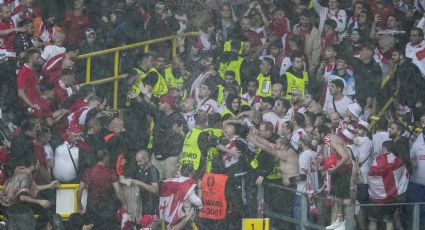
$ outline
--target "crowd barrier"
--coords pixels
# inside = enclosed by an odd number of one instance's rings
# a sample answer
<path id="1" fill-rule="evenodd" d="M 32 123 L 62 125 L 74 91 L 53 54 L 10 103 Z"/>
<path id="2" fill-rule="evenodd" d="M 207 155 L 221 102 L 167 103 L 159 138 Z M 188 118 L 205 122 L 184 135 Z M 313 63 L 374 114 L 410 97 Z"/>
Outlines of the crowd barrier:
<path id="1" fill-rule="evenodd" d="M 86 67 L 86 79 L 85 83 L 80 84 L 80 86 L 91 84 L 92 85 L 97 85 L 106 83 L 110 82 L 114 82 L 113 101 L 113 109 L 116 110 L 118 109 L 118 84 L 119 80 L 126 78 L 127 74 L 119 73 L 120 53 L 121 51 L 133 49 L 143 47 L 144 52 L 148 52 L 150 45 L 171 41 L 172 43 L 172 56 L 175 56 L 177 51 L 177 39 L 180 38 L 195 36 L 199 34 L 198 32 L 189 32 L 187 33 L 179 34 L 141 42 L 132 44 L 109 49 L 94 52 L 80 55 L 79 54 L 78 59 L 85 59 Z M 91 62 L 92 58 L 98 56 L 108 55 L 110 54 L 114 54 L 114 69 L 112 77 L 107 77 L 101 80 L 91 81 Z"/>
<path id="2" fill-rule="evenodd" d="M 301 219 L 295 219 L 289 216 L 285 216 L 278 213 L 272 212 L 266 209 L 265 211 L 265 215 L 273 220 L 273 219 L 277 219 L 283 221 L 295 224 L 299 224 L 301 230 L 313 229 L 324 230 L 326 226 L 322 226 L 312 223 L 310 223 L 308 219 L 309 205 L 308 198 L 309 194 L 297 191 L 293 189 L 280 185 L 269 183 L 264 183 L 264 187 L 271 187 L 288 191 L 301 196 Z M 420 224 L 420 214 L 421 206 L 425 204 L 425 202 L 417 202 L 415 203 L 403 203 L 381 204 L 364 204 L 352 203 L 347 206 L 345 210 L 346 221 L 345 222 L 346 226 L 345 230 L 356 230 L 356 226 L 355 211 L 356 207 L 379 206 L 413 206 L 413 212 L 412 217 L 411 230 L 420 230 L 422 226 Z M 326 198 L 315 194 L 311 196 L 315 199 L 328 199 Z M 258 199 L 264 199 L 264 193 L 263 196 Z"/>

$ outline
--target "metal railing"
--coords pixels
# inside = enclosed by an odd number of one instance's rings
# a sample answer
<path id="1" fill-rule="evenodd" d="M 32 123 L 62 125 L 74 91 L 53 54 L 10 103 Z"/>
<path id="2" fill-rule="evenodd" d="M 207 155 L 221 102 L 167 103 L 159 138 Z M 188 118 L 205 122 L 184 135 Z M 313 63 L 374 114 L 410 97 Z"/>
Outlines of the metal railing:
<path id="1" fill-rule="evenodd" d="M 272 212 L 266 209 L 265 211 L 265 215 L 273 219 L 277 219 L 299 225 L 301 230 L 313 229 L 324 230 L 326 226 L 322 226 L 314 223 L 309 222 L 308 216 L 309 208 L 309 203 L 308 198 L 309 194 L 302 192 L 280 185 L 265 182 L 263 186 L 276 188 L 288 191 L 294 193 L 294 195 L 301 195 L 301 219 L 297 219 L 277 213 Z M 355 210 L 356 206 L 361 206 L 365 207 L 370 206 L 413 206 L 413 212 L 412 217 L 411 230 L 420 230 L 420 211 L 421 205 L 425 205 L 425 202 L 418 202 L 414 203 L 403 203 L 381 204 L 356 204 L 352 203 L 346 206 L 345 213 L 345 230 L 356 230 L 356 225 Z M 311 196 L 315 199 L 328 199 L 321 196 L 315 194 Z M 264 200 L 264 193 L 262 198 Z"/>
<path id="2" fill-rule="evenodd" d="M 172 42 L 172 56 L 175 56 L 177 51 L 177 38 L 182 38 L 190 36 L 195 36 L 199 34 L 198 32 L 189 32 L 187 33 L 179 34 L 141 42 L 132 44 L 109 49 L 94 52 L 86 54 L 79 55 L 78 59 L 86 59 L 86 82 L 79 86 L 88 85 L 97 85 L 106 83 L 114 81 L 113 102 L 113 107 L 116 111 L 118 108 L 118 84 L 119 80 L 126 78 L 128 74 L 120 74 L 119 70 L 120 52 L 126 50 L 134 49 L 136 48 L 143 47 L 146 54 L 149 50 L 149 46 L 155 44 L 170 41 Z M 91 61 L 93 57 L 105 55 L 109 55 L 110 54 L 114 54 L 114 67 L 113 76 L 102 79 L 101 80 L 91 81 Z"/>

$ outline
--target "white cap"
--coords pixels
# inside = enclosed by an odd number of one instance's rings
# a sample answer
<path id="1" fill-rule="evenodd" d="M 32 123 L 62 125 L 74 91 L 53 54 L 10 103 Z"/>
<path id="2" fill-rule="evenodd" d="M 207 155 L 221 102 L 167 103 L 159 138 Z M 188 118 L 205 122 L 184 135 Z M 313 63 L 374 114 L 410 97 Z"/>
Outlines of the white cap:
<path id="1" fill-rule="evenodd" d="M 357 124 L 357 128 L 362 128 L 366 130 L 368 130 L 369 124 L 368 122 L 361 120 L 359 120 Z"/>
<path id="2" fill-rule="evenodd" d="M 357 103 L 353 103 L 348 105 L 347 109 L 352 115 L 358 119 L 359 119 L 361 112 L 362 114 L 362 109 L 360 105 Z"/>
<path id="3" fill-rule="evenodd" d="M 352 140 L 356 137 L 355 136 L 354 132 L 347 127 L 347 128 L 343 130 L 340 134 L 347 139 L 351 141 L 354 141 Z"/>

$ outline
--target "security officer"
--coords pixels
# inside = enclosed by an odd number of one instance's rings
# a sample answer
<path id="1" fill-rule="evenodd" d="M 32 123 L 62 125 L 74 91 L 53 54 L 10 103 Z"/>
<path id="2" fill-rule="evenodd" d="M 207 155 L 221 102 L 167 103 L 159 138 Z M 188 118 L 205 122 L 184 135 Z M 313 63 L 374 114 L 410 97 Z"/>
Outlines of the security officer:
<path id="1" fill-rule="evenodd" d="M 188 91 L 186 87 L 185 86 L 185 80 L 189 77 L 190 73 L 185 68 L 183 60 L 179 55 L 177 55 L 173 57 L 172 65 L 169 66 L 165 68 L 164 75 L 165 81 L 169 89 L 170 88 L 174 88 L 178 89 L 180 94 L 183 98 L 187 98 Z"/>
<path id="2" fill-rule="evenodd" d="M 220 67 L 218 72 L 220 76 L 220 77 L 224 78 L 225 76 L 226 71 L 233 71 L 235 74 L 235 81 L 240 85 L 241 85 L 241 81 L 246 77 L 241 77 L 242 72 L 240 71 L 247 68 L 243 67 L 244 63 L 244 58 L 240 56 L 239 57 L 239 52 L 241 49 L 241 42 L 236 40 L 232 40 L 230 43 L 230 47 L 231 47 L 230 51 L 226 51 L 221 55 L 220 60 Z"/>
<path id="3" fill-rule="evenodd" d="M 260 72 L 258 76 L 257 77 L 258 84 L 257 95 L 258 95 L 262 97 L 270 97 L 272 94 L 272 86 L 274 82 L 278 80 L 278 76 L 276 75 L 275 71 L 273 71 L 274 62 L 271 58 L 267 57 L 264 57 L 261 62 L 260 67 Z"/>
<path id="4" fill-rule="evenodd" d="M 291 93 L 293 89 L 297 89 L 301 92 L 302 96 L 303 99 L 309 82 L 308 72 L 304 71 L 304 56 L 301 54 L 296 54 L 291 57 L 292 66 L 285 72 L 281 79 L 286 93 L 285 96 L 287 100 L 291 101 Z"/>

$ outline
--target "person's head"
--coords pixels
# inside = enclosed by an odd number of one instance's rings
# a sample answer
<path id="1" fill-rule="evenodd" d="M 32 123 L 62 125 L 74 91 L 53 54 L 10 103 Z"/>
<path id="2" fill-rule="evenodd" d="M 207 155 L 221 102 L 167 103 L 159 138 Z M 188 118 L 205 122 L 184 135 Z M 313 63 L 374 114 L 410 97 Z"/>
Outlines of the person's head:
<path id="1" fill-rule="evenodd" d="M 279 20 L 285 18 L 285 13 L 283 9 L 279 8 L 278 8 L 274 10 L 272 14 L 273 19 L 275 20 Z"/>
<path id="2" fill-rule="evenodd" d="M 221 10 L 220 12 L 221 18 L 226 19 L 232 19 L 232 10 L 230 5 L 228 4 L 224 4 L 221 6 Z"/>
<path id="3" fill-rule="evenodd" d="M 369 123 L 365 121 L 361 120 L 360 119 L 356 126 L 356 133 L 359 134 L 357 135 L 362 137 L 365 136 L 367 134 L 369 126 Z"/>
<path id="4" fill-rule="evenodd" d="M 94 44 L 96 37 L 96 33 L 94 29 L 92 28 L 90 28 L 85 31 L 85 36 L 87 43 L 91 45 Z"/>
<path id="5" fill-rule="evenodd" d="M 350 35 L 350 39 L 352 43 L 357 44 L 361 42 L 361 37 L 359 31 L 360 30 L 355 29 L 351 31 Z"/>
<path id="6" fill-rule="evenodd" d="M 208 55 L 203 58 L 202 58 L 201 62 L 201 66 L 203 70 L 204 71 L 209 70 L 214 68 L 214 61 L 215 61 L 213 56 L 212 55 Z"/>
<path id="7" fill-rule="evenodd" d="M 329 0 L 328 3 L 328 5 L 329 9 L 333 10 L 338 9 L 339 5 L 339 4 L 338 0 Z"/>
<path id="8" fill-rule="evenodd" d="M 262 97 L 261 100 L 261 111 L 266 112 L 272 110 L 275 105 L 275 100 L 271 97 Z"/>
<path id="9" fill-rule="evenodd" d="M 37 133 L 40 129 L 41 128 L 40 123 L 37 119 L 33 119 L 29 118 L 22 122 L 21 127 L 22 133 L 24 133 L 35 138 Z"/>
<path id="10" fill-rule="evenodd" d="M 387 21 L 386 28 L 389 29 L 394 29 L 396 28 L 398 23 L 397 24 L 397 20 L 395 16 L 393 15 L 391 15 L 387 17 Z"/>
<path id="11" fill-rule="evenodd" d="M 110 152 L 109 154 L 108 150 L 104 149 L 98 149 L 96 152 L 96 156 L 97 162 L 101 162 L 102 163 L 107 164 L 111 161 L 109 160 L 110 158 Z"/>
<path id="12" fill-rule="evenodd" d="M 336 59 L 335 67 L 337 71 L 346 71 L 347 65 L 345 58 L 341 56 L 337 56 Z"/>
<path id="13" fill-rule="evenodd" d="M 301 152 L 301 151 L 311 149 L 312 145 L 312 140 L 309 135 L 304 135 L 300 137 L 298 143 L 298 151 Z"/>
<path id="14" fill-rule="evenodd" d="M 152 65 L 152 59 L 153 59 L 151 55 L 147 53 L 143 53 L 139 55 L 138 59 L 138 63 L 139 67 L 143 68 L 144 70 L 148 70 Z"/>
<path id="15" fill-rule="evenodd" d="M 262 138 L 267 138 L 271 137 L 274 131 L 274 127 L 272 123 L 268 121 L 265 121 L 259 125 L 259 129 L 260 135 Z"/>
<path id="16" fill-rule="evenodd" d="M 372 60 L 374 52 L 372 48 L 366 46 L 364 47 L 363 47 L 360 53 L 360 60 L 365 63 L 369 63 Z"/>
<path id="17" fill-rule="evenodd" d="M 346 115 L 346 116 L 350 122 L 357 122 L 359 120 L 363 110 L 361 106 L 357 103 L 352 103 L 347 106 Z"/>
<path id="18" fill-rule="evenodd" d="M 92 96 L 87 99 L 87 100 L 88 105 L 86 105 L 90 108 L 99 108 L 102 104 L 102 99 L 95 95 Z"/>
<path id="19" fill-rule="evenodd" d="M 390 140 L 386 140 L 388 141 L 384 141 L 382 145 L 383 152 L 386 153 L 394 153 L 395 155 L 394 150 L 394 143 Z"/>
<path id="20" fill-rule="evenodd" d="M 154 67 L 159 71 L 163 71 L 165 68 L 165 57 L 161 55 L 158 55 L 155 59 L 154 63 Z"/>
<path id="21" fill-rule="evenodd" d="M 66 69 L 73 70 L 74 68 L 74 63 L 75 65 L 73 58 L 69 55 L 65 55 L 64 59 L 62 61 L 62 69 Z"/>
<path id="22" fill-rule="evenodd" d="M 65 69 L 64 69 L 61 76 L 60 80 L 64 83 L 64 85 L 68 87 L 74 85 L 75 81 L 75 72 L 73 70 Z"/>
<path id="23" fill-rule="evenodd" d="M 95 134 L 99 131 L 100 131 L 102 127 L 99 118 L 93 117 L 91 118 L 90 118 L 87 124 L 87 133 L 90 133 Z"/>
<path id="24" fill-rule="evenodd" d="M 392 59 L 391 59 L 393 64 L 400 64 L 404 59 L 404 49 L 395 49 L 394 51 L 393 49 L 392 55 Z"/>
<path id="25" fill-rule="evenodd" d="M 236 134 L 236 130 L 234 125 L 232 124 L 226 124 L 225 126 L 224 124 L 223 130 L 223 134 L 226 139 L 230 141 L 230 140 L 234 138 Z"/>
<path id="26" fill-rule="evenodd" d="M 376 124 L 376 127 L 377 131 L 388 131 L 388 120 L 384 118 L 381 118 L 381 120 L 380 118 Z"/>
<path id="27" fill-rule="evenodd" d="M 244 31 L 249 31 L 251 27 L 251 19 L 248 17 L 243 17 L 241 21 L 241 30 Z"/>
<path id="28" fill-rule="evenodd" d="M 361 25 L 367 25 L 369 21 L 370 18 L 369 17 L 368 12 L 364 10 L 365 11 L 360 12 L 358 16 L 358 24 Z"/>
<path id="29" fill-rule="evenodd" d="M 2 19 L 6 19 L 4 20 L 10 19 L 10 18 L 12 14 L 11 10 L 9 6 L 4 4 L 0 4 L 0 18 Z"/>
<path id="30" fill-rule="evenodd" d="M 83 10 L 84 8 L 84 0 L 74 0 L 74 4 L 73 6 L 74 10 Z"/>
<path id="31" fill-rule="evenodd" d="M 295 112 L 291 120 L 292 125 L 295 127 L 300 128 L 304 128 L 305 126 L 305 118 L 303 114 L 298 112 Z"/>
<path id="32" fill-rule="evenodd" d="M 292 68 L 297 71 L 301 71 L 304 70 L 304 58 L 303 54 L 299 53 L 296 53 L 291 56 Z"/>
<path id="33" fill-rule="evenodd" d="M 231 93 L 227 95 L 226 100 L 226 105 L 231 111 L 235 112 L 239 112 L 241 103 L 241 98 L 236 94 Z"/>
<path id="34" fill-rule="evenodd" d="M 176 104 L 176 102 L 175 98 L 170 95 L 164 95 L 159 98 L 158 110 L 164 113 L 170 113 L 173 111 Z"/>
<path id="35" fill-rule="evenodd" d="M 285 115 L 287 115 L 286 114 L 290 108 L 291 107 L 290 102 L 286 99 L 282 97 L 275 99 L 275 103 L 274 110 L 277 115 L 281 117 Z"/>
<path id="36" fill-rule="evenodd" d="M 290 148 L 290 142 L 288 138 L 284 136 L 283 137 L 279 137 L 276 141 L 276 145 L 275 145 L 277 149 L 284 150 L 288 148 Z"/>
<path id="37" fill-rule="evenodd" d="M 82 131 L 81 133 L 81 128 L 78 124 L 74 124 L 70 126 L 69 126 L 66 132 L 67 132 L 67 140 L 69 144 L 76 146 L 81 142 L 81 137 Z"/>
<path id="38" fill-rule="evenodd" d="M 154 13 L 159 16 L 167 12 L 168 10 L 168 9 L 165 3 L 161 1 L 159 1 L 155 3 L 154 9 Z"/>
<path id="39" fill-rule="evenodd" d="M 273 59 L 272 59 L 268 57 L 264 57 L 261 61 L 260 67 L 260 71 L 264 74 L 269 74 L 274 64 L 274 63 Z"/>
<path id="40" fill-rule="evenodd" d="M 283 47 L 282 42 L 278 40 L 279 41 L 272 42 L 269 47 L 269 54 L 274 57 L 276 58 L 277 57 L 282 53 L 282 49 Z"/>
<path id="41" fill-rule="evenodd" d="M 197 112 L 199 113 L 195 114 L 195 122 L 196 126 L 203 128 L 208 127 L 209 119 L 208 113 L 204 112 Z"/>
<path id="42" fill-rule="evenodd" d="M 313 133 L 313 139 L 314 139 L 319 143 L 323 143 L 323 138 L 327 135 L 331 133 L 331 129 L 327 126 L 324 124 L 322 124 L 317 127 L 314 128 Z"/>
<path id="43" fill-rule="evenodd" d="M 416 45 L 420 43 L 424 38 L 424 33 L 422 29 L 415 27 L 410 30 L 410 43 L 411 41 L 412 45 Z"/>
<path id="44" fill-rule="evenodd" d="M 305 28 L 310 27 L 312 24 L 312 14 L 310 10 L 308 9 L 303 9 L 300 13 L 300 18 L 299 16 L 300 21 L 300 25 Z"/>
<path id="45" fill-rule="evenodd" d="M 45 96 L 48 100 L 52 101 L 54 98 L 55 93 L 54 92 L 55 86 L 54 84 L 43 80 L 43 81 L 40 82 L 39 87 L 41 95 Z"/>
<path id="46" fill-rule="evenodd" d="M 44 145 L 48 144 L 51 140 L 52 135 L 51 134 L 50 129 L 46 127 L 44 127 L 40 129 L 37 133 L 37 139 L 40 143 Z"/>
<path id="47" fill-rule="evenodd" d="M 324 56 L 323 56 L 325 60 L 331 60 L 336 57 L 337 53 L 335 47 L 333 46 L 330 46 L 326 47 L 326 48 L 324 52 Z"/>
<path id="48" fill-rule="evenodd" d="M 199 89 L 199 97 L 202 99 L 206 99 L 211 98 L 213 94 L 213 90 L 211 85 L 205 83 L 201 84 L 201 85 Z"/>
<path id="49" fill-rule="evenodd" d="M 297 88 L 294 88 L 291 92 L 291 104 L 294 105 L 301 105 L 303 101 L 302 98 L 303 100 L 302 96 L 303 96 L 301 91 Z"/>
<path id="50" fill-rule="evenodd" d="M 327 33 L 331 32 L 335 32 L 335 30 L 337 26 L 336 22 L 335 21 L 331 19 L 327 19 L 324 24 L 323 31 Z"/>
<path id="51" fill-rule="evenodd" d="M 393 122 L 390 126 L 388 132 L 389 130 L 389 137 L 392 139 L 397 139 L 403 135 L 406 129 L 406 127 L 400 122 Z"/>
<path id="52" fill-rule="evenodd" d="M 314 112 L 307 111 L 304 113 L 305 121 L 305 126 L 308 127 L 313 127 L 316 119 L 316 114 L 312 113 Z"/>
<path id="53" fill-rule="evenodd" d="M 364 4 L 364 3 L 357 1 L 354 5 L 354 15 L 358 17 L 360 13 L 366 9 L 365 5 Z"/>
<path id="54" fill-rule="evenodd" d="M 282 97 L 283 95 L 283 87 L 282 83 L 276 83 L 272 85 L 272 96 L 275 100 Z"/>
<path id="55" fill-rule="evenodd" d="M 177 69 L 182 70 L 184 69 L 184 61 L 182 57 L 180 57 L 182 56 L 177 54 L 173 57 L 172 61 L 172 65 L 173 69 Z"/>
<path id="56" fill-rule="evenodd" d="M 344 87 L 344 81 L 340 79 L 335 79 L 331 81 L 329 86 L 330 92 L 331 95 L 335 97 L 335 96 L 339 95 L 338 96 L 342 95 Z"/>
<path id="57" fill-rule="evenodd" d="M 225 84 L 230 86 L 230 85 L 234 84 L 235 80 L 235 72 L 231 70 L 227 70 L 224 74 L 224 80 Z"/>
<path id="58" fill-rule="evenodd" d="M 150 155 L 147 151 L 142 149 L 143 150 L 140 150 L 136 153 L 135 158 L 136 162 L 140 169 L 146 169 L 150 164 Z"/>
<path id="59" fill-rule="evenodd" d="M 57 32 L 53 35 L 52 40 L 53 43 L 59 46 L 62 46 L 64 42 L 65 38 L 65 33 L 60 31 L 58 32 Z M 93 32 L 95 31 L 92 28 Z"/>
<path id="60" fill-rule="evenodd" d="M 122 133 L 124 130 L 124 121 L 119 118 L 113 118 L 107 128 L 110 132 L 112 132 L 116 134 Z"/>
<path id="61" fill-rule="evenodd" d="M 25 51 L 24 56 L 22 60 L 25 63 L 33 67 L 37 67 L 41 66 L 44 62 L 44 61 L 41 56 L 41 52 L 39 49 L 35 48 L 31 48 Z"/>
<path id="62" fill-rule="evenodd" d="M 329 115 L 329 120 L 330 118 L 332 128 L 337 128 L 339 126 L 340 122 L 340 117 L 338 113 L 336 112 L 331 112 Z"/>
<path id="63" fill-rule="evenodd" d="M 281 125 L 282 129 L 282 136 L 289 137 L 292 135 L 294 128 L 290 121 L 287 121 L 285 122 Z"/>
<path id="64" fill-rule="evenodd" d="M 248 79 L 247 90 L 248 94 L 252 96 L 254 96 L 256 93 L 258 86 L 258 81 L 255 79 L 250 79 L 249 81 Z"/>

